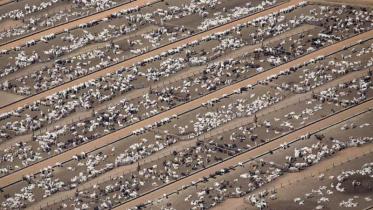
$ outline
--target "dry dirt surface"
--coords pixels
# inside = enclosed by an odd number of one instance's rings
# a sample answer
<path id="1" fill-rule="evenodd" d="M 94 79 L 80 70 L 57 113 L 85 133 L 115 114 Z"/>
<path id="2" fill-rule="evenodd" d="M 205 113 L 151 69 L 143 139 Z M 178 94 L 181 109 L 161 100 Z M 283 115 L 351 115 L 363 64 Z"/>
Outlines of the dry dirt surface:
<path id="1" fill-rule="evenodd" d="M 370 0 L 312 0 L 309 2 L 322 3 L 330 5 L 336 4 L 347 5 L 353 6 L 368 7 L 373 7 L 373 2 Z"/>

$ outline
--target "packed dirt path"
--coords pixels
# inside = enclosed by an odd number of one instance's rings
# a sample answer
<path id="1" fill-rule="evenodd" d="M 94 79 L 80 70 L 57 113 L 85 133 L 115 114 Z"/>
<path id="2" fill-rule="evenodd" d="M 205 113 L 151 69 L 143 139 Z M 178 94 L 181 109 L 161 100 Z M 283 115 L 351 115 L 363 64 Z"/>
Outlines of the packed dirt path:
<path id="1" fill-rule="evenodd" d="M 0 0 L 0 6 L 2 6 L 6 4 L 8 4 L 14 1 L 12 0 Z"/>
<path id="2" fill-rule="evenodd" d="M 348 148 L 339 152 L 331 157 L 305 169 L 299 172 L 293 173 L 289 173 L 280 177 L 274 181 L 267 184 L 260 188 L 245 196 L 246 197 L 253 194 L 258 193 L 264 189 L 281 189 L 291 185 L 296 184 L 303 180 L 313 176 L 317 176 L 322 173 L 323 173 L 337 165 L 341 165 L 351 160 L 359 158 L 368 155 L 373 155 L 373 144 L 369 144 L 364 146 Z M 235 198 L 229 199 L 225 201 L 221 204 L 211 209 L 214 210 L 237 209 L 244 209 L 248 208 L 253 210 L 257 208 L 251 206 L 244 201 L 244 197 L 240 198 Z"/>
<path id="3" fill-rule="evenodd" d="M 141 7 L 159 1 L 157 0 L 132 0 L 132 2 L 126 3 L 120 6 L 97 13 L 88 16 L 62 24 L 58 25 L 54 27 L 43 30 L 34 34 L 28 35 L 12 41 L 0 45 L 0 51 L 13 49 L 16 47 L 24 45 L 27 42 L 31 40 L 40 40 L 40 38 L 46 35 L 53 34 L 51 33 L 57 34 L 62 32 L 66 29 L 72 29 L 77 27 L 81 24 L 87 23 L 93 20 L 100 20 L 111 15 L 111 14 L 121 12 L 119 11 L 135 7 Z"/>
<path id="4" fill-rule="evenodd" d="M 24 99 L 17 102 L 1 108 L 0 113 L 2 113 L 14 110 L 25 105 L 41 99 L 58 92 L 66 89 L 70 87 L 75 86 L 90 80 L 98 78 L 104 76 L 109 73 L 115 72 L 120 69 L 124 67 L 129 67 L 137 63 L 142 61 L 147 58 L 155 56 L 160 54 L 171 49 L 176 48 L 182 45 L 190 43 L 197 40 L 201 40 L 202 38 L 215 33 L 224 31 L 230 29 L 238 24 L 242 24 L 262 16 L 264 16 L 296 4 L 297 4 L 303 0 L 291 0 L 288 2 L 280 5 L 263 11 L 255 14 L 226 24 L 184 39 L 177 41 L 165 46 L 155 49 L 143 54 L 134 57 L 114 65 L 107 68 L 102 69 L 93 73 L 69 82 L 65 83 L 61 85 L 40 93 Z M 132 3 L 144 2 L 144 0 L 139 0 Z"/>
<path id="5" fill-rule="evenodd" d="M 25 168 L 5 176 L 0 179 L 0 186 L 3 187 L 20 180 L 25 175 L 35 173 L 48 166 L 52 166 L 57 162 L 63 163 L 64 162 L 71 159 L 73 155 L 79 154 L 82 152 L 88 153 L 96 149 L 112 143 L 127 136 L 132 134 L 132 131 L 142 128 L 147 125 L 149 125 L 171 116 L 175 114 L 179 115 L 193 109 L 198 107 L 203 103 L 208 101 L 214 98 L 218 98 L 225 94 L 229 94 L 238 89 L 246 86 L 256 84 L 258 81 L 263 80 L 274 74 L 279 74 L 280 72 L 308 61 L 322 55 L 327 55 L 341 50 L 345 47 L 355 43 L 360 40 L 370 39 L 373 35 L 373 30 L 337 43 L 292 61 L 256 75 L 242 81 L 223 88 L 214 92 L 187 103 L 181 105 L 169 110 L 131 125 L 102 137 L 77 147 Z"/>
<path id="6" fill-rule="evenodd" d="M 147 202 L 149 200 L 154 200 L 160 198 L 165 194 L 170 194 L 168 193 L 174 192 L 179 189 L 184 185 L 185 186 L 189 184 L 193 181 L 199 180 L 201 177 L 208 176 L 216 171 L 247 161 L 256 157 L 264 154 L 271 150 L 274 150 L 280 147 L 280 145 L 286 142 L 288 143 L 307 133 L 311 134 L 331 126 L 335 124 L 346 120 L 353 116 L 366 111 L 373 107 L 373 100 L 370 100 L 361 104 L 333 115 L 318 122 L 310 125 L 274 140 L 266 144 L 256 148 L 218 164 L 203 170 L 183 179 L 174 182 L 168 185 L 125 203 L 113 209 L 117 210 L 122 209 L 128 209 Z"/>

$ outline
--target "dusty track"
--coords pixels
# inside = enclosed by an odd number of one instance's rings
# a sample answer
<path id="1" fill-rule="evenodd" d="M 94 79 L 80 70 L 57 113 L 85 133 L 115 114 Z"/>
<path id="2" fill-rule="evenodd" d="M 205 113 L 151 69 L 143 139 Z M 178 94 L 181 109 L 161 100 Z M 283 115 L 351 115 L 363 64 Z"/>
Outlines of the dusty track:
<path id="1" fill-rule="evenodd" d="M 234 90 L 244 87 L 250 84 L 254 84 L 258 81 L 265 79 L 271 75 L 280 73 L 282 71 L 301 64 L 320 55 L 328 55 L 343 49 L 346 46 L 348 46 L 360 40 L 370 39 L 373 35 L 373 30 L 365 33 L 358 35 L 322 49 L 285 64 L 259 74 L 242 81 L 221 89 L 212 93 L 164 112 L 124 128 L 92 141 L 40 162 L 5 176 L 0 179 L 0 186 L 4 187 L 12 183 L 19 181 L 25 175 L 34 173 L 45 167 L 54 165 L 57 161 L 62 163 L 71 159 L 73 155 L 79 154 L 83 151 L 87 153 L 96 149 L 112 143 L 121 139 L 126 136 L 131 135 L 132 131 L 136 130 L 150 124 L 152 124 L 164 118 L 169 117 L 174 114 L 178 114 L 179 115 L 189 110 L 195 109 L 205 102 L 214 98 L 220 97 L 224 94 L 230 94 Z"/>
<path id="2" fill-rule="evenodd" d="M 13 0 L 0 0 L 0 6 L 1 6 L 12 3 L 15 1 Z"/>
<path id="3" fill-rule="evenodd" d="M 31 103 L 68 88 L 105 75 L 109 73 L 115 72 L 120 69 L 124 67 L 128 67 L 132 65 L 142 61 L 147 58 L 152 57 L 161 53 L 177 47 L 182 45 L 190 43 L 196 40 L 200 40 L 204 37 L 212 34 L 230 29 L 240 23 L 245 23 L 249 21 L 268 14 L 279 11 L 284 8 L 301 2 L 301 0 L 291 0 L 288 2 L 280 5 L 263 11 L 255 14 L 226 24 L 181 40 L 153 50 L 138 56 L 129 59 L 119 63 L 111 66 L 100 70 L 88 75 L 72 81 L 65 83 L 61 85 L 40 93 L 24 99 L 9 105 L 1 108 L 0 113 L 8 112 L 23 106 Z M 138 1 L 125 5 L 127 6 L 131 4 L 141 2 L 145 2 L 145 0 L 138 0 Z M 105 18 L 105 15 L 101 16 Z M 95 18 L 99 20 L 99 17 Z"/>
<path id="4" fill-rule="evenodd" d="M 205 176 L 209 176 L 213 172 L 236 165 L 241 162 L 245 162 L 251 159 L 266 153 L 271 150 L 279 148 L 282 143 L 287 142 L 293 141 L 299 137 L 307 133 L 314 133 L 318 131 L 326 128 L 335 124 L 346 120 L 353 116 L 366 111 L 373 107 L 373 100 L 369 101 L 361 104 L 346 110 L 315 123 L 293 132 L 259 147 L 230 159 L 206 169 L 161 188 L 144 195 L 136 199 L 134 199 L 115 208 L 113 208 L 117 210 L 122 209 L 128 209 L 137 205 L 145 203 L 149 200 L 154 200 L 161 197 L 165 194 L 181 189 L 181 186 L 190 184 L 192 181 L 196 181 Z"/>

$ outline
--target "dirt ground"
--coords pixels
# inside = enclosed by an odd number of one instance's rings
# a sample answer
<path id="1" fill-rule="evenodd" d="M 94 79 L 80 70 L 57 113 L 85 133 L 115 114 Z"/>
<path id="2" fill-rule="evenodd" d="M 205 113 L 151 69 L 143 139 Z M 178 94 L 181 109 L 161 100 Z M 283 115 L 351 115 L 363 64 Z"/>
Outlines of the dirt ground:
<path id="1" fill-rule="evenodd" d="M 373 7 L 373 1 L 371 0 L 312 0 L 309 2 L 320 3 L 333 5 L 338 4 L 342 4 L 354 6 L 359 6 L 364 7 L 368 6 L 369 7 Z"/>
<path id="2" fill-rule="evenodd" d="M 20 100 L 24 98 L 26 97 L 15 94 L 10 93 L 2 91 L 0 91 L 0 107 L 4 106 L 9 104 Z"/>

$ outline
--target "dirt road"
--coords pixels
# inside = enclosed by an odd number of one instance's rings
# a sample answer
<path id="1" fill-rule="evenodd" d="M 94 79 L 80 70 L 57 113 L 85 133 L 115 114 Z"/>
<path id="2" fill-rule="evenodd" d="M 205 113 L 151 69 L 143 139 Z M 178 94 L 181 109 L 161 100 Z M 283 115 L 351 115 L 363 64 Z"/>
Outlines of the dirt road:
<path id="1" fill-rule="evenodd" d="M 179 189 L 183 186 L 191 184 L 192 181 L 196 181 L 205 176 L 207 176 L 214 172 L 237 164 L 251 159 L 266 153 L 271 150 L 273 150 L 280 147 L 281 144 L 292 141 L 301 136 L 307 133 L 313 133 L 328 127 L 336 123 L 341 122 L 355 115 L 366 111 L 373 107 L 373 100 L 369 101 L 361 104 L 327 118 L 303 128 L 295 131 L 291 133 L 252 150 L 225 161 L 209 168 L 201 171 L 190 176 L 180 180 L 172 183 L 162 188 L 144 195 L 144 196 L 138 198 L 130 201 L 122 205 L 115 208 L 113 208 L 117 210 L 122 209 L 128 209 L 137 205 L 145 203 L 149 200 L 154 200 L 161 197 L 165 194 L 173 192 Z"/>
<path id="2" fill-rule="evenodd" d="M 0 6 L 2 6 L 13 2 L 13 0 L 0 0 Z"/>

